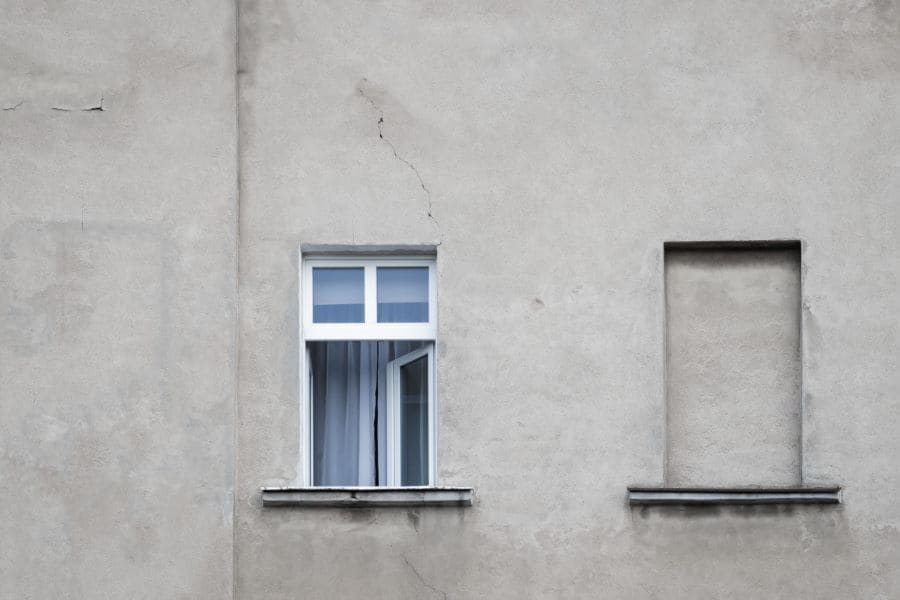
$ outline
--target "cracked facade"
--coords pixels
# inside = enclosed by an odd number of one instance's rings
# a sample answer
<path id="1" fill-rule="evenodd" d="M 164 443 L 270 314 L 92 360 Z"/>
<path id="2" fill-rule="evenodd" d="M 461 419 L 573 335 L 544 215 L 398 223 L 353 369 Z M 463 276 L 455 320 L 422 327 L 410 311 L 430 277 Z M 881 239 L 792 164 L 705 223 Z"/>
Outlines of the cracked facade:
<path id="1" fill-rule="evenodd" d="M 398 152 L 394 144 L 384 136 L 384 112 L 376 103 L 373 99 L 366 94 L 361 86 L 358 90 L 362 96 L 377 112 L 379 116 L 377 122 L 378 136 L 390 149 L 394 157 L 409 168 L 415 175 L 424 194 L 424 198 L 426 202 L 426 216 L 433 221 L 438 231 L 440 231 L 440 225 L 433 215 L 431 194 L 416 166 L 398 154 Z M 362 82 L 368 84 L 367 80 L 363 78 Z"/>
<path id="2" fill-rule="evenodd" d="M 900 185 L 900 3 L 889 1 L 763 3 L 567 2 L 309 3 L 274 0 L 69 3 L 5 0 L 0 38 L 0 599 L 98 598 L 439 598 L 895 598 L 900 585 L 898 345 Z M 258 488 L 296 483 L 302 458 L 299 406 L 298 276 L 300 244 L 438 245 L 438 482 L 477 490 L 472 508 L 263 509 Z M 786 479 L 801 471 L 803 483 L 843 485 L 842 505 L 629 509 L 626 486 L 663 484 L 667 462 L 665 241 L 800 239 L 802 390 L 794 411 L 775 416 L 803 420 L 798 452 L 785 460 Z M 681 445 L 696 454 L 709 473 L 724 465 L 702 443 Z M 779 383 L 780 371 L 760 360 L 744 369 Z M 712 340 L 686 325 L 697 349 Z M 678 364 L 683 370 L 710 363 L 701 356 Z M 709 315 L 731 314 L 717 303 Z M 685 282 L 699 282 L 688 264 Z"/>

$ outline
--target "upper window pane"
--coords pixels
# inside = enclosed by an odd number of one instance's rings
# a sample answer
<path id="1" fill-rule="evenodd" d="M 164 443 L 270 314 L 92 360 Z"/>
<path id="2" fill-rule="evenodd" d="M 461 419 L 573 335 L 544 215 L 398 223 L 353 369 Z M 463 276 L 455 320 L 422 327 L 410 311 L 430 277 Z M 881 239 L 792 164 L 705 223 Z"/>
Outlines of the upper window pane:
<path id="1" fill-rule="evenodd" d="M 428 291 L 428 267 L 377 267 L 377 311 L 379 323 L 423 323 L 429 321 Z"/>
<path id="2" fill-rule="evenodd" d="M 364 268 L 320 268 L 313 268 L 313 323 L 364 323 Z"/>

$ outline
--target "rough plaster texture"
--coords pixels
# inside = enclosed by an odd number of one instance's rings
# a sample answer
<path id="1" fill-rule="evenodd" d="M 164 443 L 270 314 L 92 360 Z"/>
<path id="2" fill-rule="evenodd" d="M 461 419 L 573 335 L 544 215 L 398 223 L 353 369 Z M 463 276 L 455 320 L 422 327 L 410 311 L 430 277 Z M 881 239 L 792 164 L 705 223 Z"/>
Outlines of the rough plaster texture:
<path id="1" fill-rule="evenodd" d="M 230 598 L 232 594 L 232 549 L 236 259 L 234 73 L 234 10 L 227 1 L 133 2 L 2 0 L 0 8 L 0 101 L 7 110 L 0 111 L 0 599 Z"/>
<path id="2" fill-rule="evenodd" d="M 690 3 L 636 2 L 296 2 L 260 0 L 241 3 L 241 343 L 235 585 L 239 598 L 280 598 L 892 598 L 900 587 L 900 509 L 891 496 L 900 491 L 897 350 L 900 99 L 900 2 Z M 844 504 L 836 508 L 627 509 L 627 484 L 663 484 L 665 457 L 665 360 L 663 241 L 778 239 L 804 240 L 803 348 L 805 482 L 845 484 Z M 469 509 L 261 509 L 258 486 L 291 484 L 298 475 L 297 250 L 300 244 L 439 244 L 439 483 L 476 487 L 476 504 Z"/>
<path id="3" fill-rule="evenodd" d="M 696 486 L 790 485 L 800 483 L 801 390 L 800 347 L 800 247 L 788 249 L 716 249 L 670 250 L 665 251 L 666 343 L 667 485 Z"/>
<path id="4" fill-rule="evenodd" d="M 323 598 L 893 598 L 900 587 L 900 474 L 894 462 L 900 451 L 898 223 L 900 219 L 900 5 L 895 1 L 705 2 L 331 2 L 240 0 L 240 211 L 235 210 L 234 5 L 230 2 L 3 1 L 0 153 L 2 264 L 0 279 L 0 598 L 228 598 Z M 627 509 L 626 485 L 664 483 L 665 431 L 663 241 L 775 238 L 803 240 L 803 469 L 805 483 L 842 483 L 845 503 L 836 508 Z M 476 506 L 457 509 L 262 509 L 258 487 L 295 483 L 300 462 L 297 309 L 298 246 L 302 244 L 438 244 L 440 338 L 438 342 L 439 483 L 476 487 Z M 235 334 L 235 230 L 240 227 L 238 341 Z"/>

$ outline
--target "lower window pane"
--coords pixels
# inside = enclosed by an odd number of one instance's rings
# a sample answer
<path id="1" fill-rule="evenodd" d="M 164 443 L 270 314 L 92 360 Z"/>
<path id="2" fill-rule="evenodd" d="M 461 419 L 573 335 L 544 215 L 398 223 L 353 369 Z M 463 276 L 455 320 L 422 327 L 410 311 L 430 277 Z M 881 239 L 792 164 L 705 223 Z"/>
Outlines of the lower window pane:
<path id="1" fill-rule="evenodd" d="M 422 486 L 428 484 L 428 450 L 429 446 L 428 409 L 428 356 L 426 355 L 400 367 L 400 409 L 401 447 L 401 486 Z"/>
<path id="2" fill-rule="evenodd" d="M 430 342 L 412 341 L 336 341 L 332 342 L 312 342 L 308 343 L 310 362 L 309 369 L 312 416 L 313 469 L 312 484 L 318 486 L 387 486 L 387 364 L 394 359 L 421 348 Z"/>

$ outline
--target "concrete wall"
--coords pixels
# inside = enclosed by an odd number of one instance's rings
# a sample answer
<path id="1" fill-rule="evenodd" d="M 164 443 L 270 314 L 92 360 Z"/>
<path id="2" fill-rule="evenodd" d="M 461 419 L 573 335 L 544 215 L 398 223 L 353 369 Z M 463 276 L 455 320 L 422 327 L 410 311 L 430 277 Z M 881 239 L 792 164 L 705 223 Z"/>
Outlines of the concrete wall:
<path id="1" fill-rule="evenodd" d="M 232 593 L 232 518 L 236 294 L 234 60 L 234 12 L 231 3 L 218 0 L 183 2 L 0 1 L 0 246 L 0 599 L 230 598 Z"/>
<path id="2" fill-rule="evenodd" d="M 900 100 L 900 3 L 889 2 L 714 3 L 609 2 L 241 2 L 242 126 L 241 348 L 236 540 L 236 590 L 245 598 L 889 598 L 900 588 L 900 511 L 892 495 L 900 492 L 897 351 Z M 442 484 L 475 486 L 478 500 L 472 509 L 370 510 L 260 509 L 258 486 L 293 482 L 298 475 L 297 252 L 300 243 L 437 243 L 439 273 L 439 479 Z M 846 502 L 838 508 L 629 510 L 624 501 L 627 484 L 662 484 L 665 458 L 664 241 L 775 239 L 803 240 L 803 464 L 806 483 L 844 484 Z"/>
<path id="3" fill-rule="evenodd" d="M 896 1 L 765 3 L 326 2 L 249 0 L 192 2 L 4 1 L 0 42 L 0 253 L 0 598 L 696 598 L 892 598 L 900 587 L 899 383 L 895 365 L 900 343 L 897 227 L 900 222 L 900 5 Z M 438 244 L 439 483 L 476 487 L 476 505 L 467 509 L 261 509 L 259 485 L 294 483 L 299 475 L 298 248 L 302 244 Z M 664 241 L 802 239 L 802 465 L 804 482 L 845 485 L 844 504 L 829 508 L 628 509 L 626 485 L 663 483 L 666 458 Z M 240 24 L 239 112 L 234 97 L 235 16 Z M 236 202 L 236 162 L 240 167 L 240 211 Z"/>

